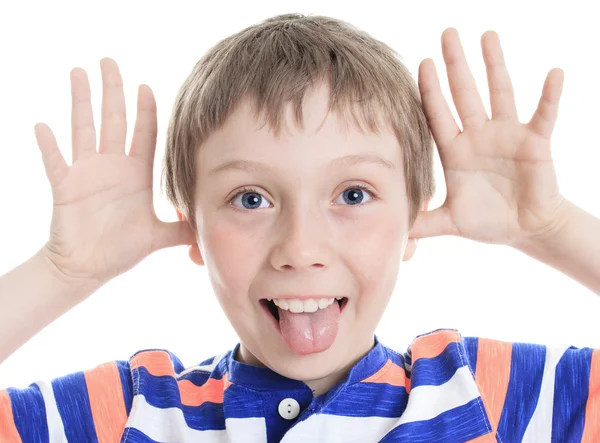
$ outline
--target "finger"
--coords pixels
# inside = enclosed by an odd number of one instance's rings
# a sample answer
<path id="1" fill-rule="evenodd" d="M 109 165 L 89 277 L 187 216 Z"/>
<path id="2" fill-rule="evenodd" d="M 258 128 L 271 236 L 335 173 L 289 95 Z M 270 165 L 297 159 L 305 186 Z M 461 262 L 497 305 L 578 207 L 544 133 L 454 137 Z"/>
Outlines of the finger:
<path id="1" fill-rule="evenodd" d="M 156 228 L 156 232 L 153 236 L 153 244 L 151 248 L 153 252 L 164 248 L 181 245 L 192 245 L 197 241 L 196 236 L 188 221 L 166 222 L 159 221 L 159 223 Z"/>
<path id="2" fill-rule="evenodd" d="M 518 119 L 517 111 L 515 103 L 514 92 L 511 81 L 505 62 L 498 34 L 493 31 L 488 31 L 483 34 L 481 39 L 482 51 L 487 73 L 487 78 L 489 87 L 492 118 L 511 119 Z"/>
<path id="3" fill-rule="evenodd" d="M 437 145 L 442 163 L 444 165 L 444 147 L 460 134 L 460 130 L 443 95 L 434 63 L 432 59 L 425 59 L 420 64 L 419 69 L 418 82 L 424 110 L 433 136 Z"/>
<path id="4" fill-rule="evenodd" d="M 425 238 L 446 235 L 458 235 L 460 234 L 454 223 L 453 223 L 449 212 L 447 208 L 443 206 L 436 209 L 428 211 L 420 211 L 412 227 L 409 231 L 409 238 Z"/>
<path id="5" fill-rule="evenodd" d="M 152 167 L 154 162 L 157 136 L 157 116 L 156 103 L 152 91 L 148 85 L 140 85 L 138 89 L 137 114 L 129 155 L 143 160 Z"/>
<path id="6" fill-rule="evenodd" d="M 481 126 L 488 118 L 486 111 L 476 87 L 475 81 L 469 68 L 462 48 L 457 30 L 454 28 L 447 28 L 442 34 L 442 49 L 450 88 L 455 105 L 464 129 Z"/>
<path id="7" fill-rule="evenodd" d="M 70 72 L 71 85 L 72 107 L 71 121 L 72 129 L 72 164 L 80 157 L 92 155 L 96 153 L 96 134 L 94 125 L 89 82 L 85 70 L 79 68 L 75 68 Z"/>
<path id="8" fill-rule="evenodd" d="M 67 164 L 58 147 L 55 136 L 51 130 L 46 124 L 39 123 L 34 126 L 35 135 L 39 147 L 41 151 L 43 163 L 45 168 L 46 174 L 53 189 L 67 176 L 69 167 Z"/>
<path id="9" fill-rule="evenodd" d="M 564 81 L 564 71 L 559 68 L 554 68 L 548 74 L 545 81 L 541 97 L 537 108 L 532 118 L 528 124 L 529 128 L 535 133 L 546 139 L 550 140 L 558 114 L 559 103 L 562 92 Z"/>
<path id="10" fill-rule="evenodd" d="M 101 67 L 103 86 L 102 116 L 99 151 L 101 153 L 125 154 L 126 131 L 127 129 L 126 118 L 126 110 L 122 79 L 117 65 L 115 61 L 109 58 L 103 58 L 100 63 Z"/>

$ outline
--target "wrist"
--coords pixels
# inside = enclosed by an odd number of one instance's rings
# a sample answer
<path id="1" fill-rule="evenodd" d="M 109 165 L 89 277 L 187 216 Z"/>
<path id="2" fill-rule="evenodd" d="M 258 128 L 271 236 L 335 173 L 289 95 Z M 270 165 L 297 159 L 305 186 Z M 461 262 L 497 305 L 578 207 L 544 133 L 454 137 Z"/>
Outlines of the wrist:
<path id="1" fill-rule="evenodd" d="M 87 296 L 102 286 L 102 283 L 94 279 L 73 277 L 60 268 L 52 257 L 52 253 L 47 248 L 46 244 L 35 254 L 34 259 L 38 264 L 42 272 L 56 285 L 61 287 L 64 293 L 72 296 L 75 295 Z"/>
<path id="2" fill-rule="evenodd" d="M 572 219 L 577 208 L 572 202 L 562 197 L 559 205 L 557 206 L 553 220 L 545 229 L 516 240 L 510 246 L 518 250 L 525 252 L 529 251 L 533 249 L 538 250 L 545 248 L 550 248 L 560 240 L 563 234 L 568 227 Z"/>

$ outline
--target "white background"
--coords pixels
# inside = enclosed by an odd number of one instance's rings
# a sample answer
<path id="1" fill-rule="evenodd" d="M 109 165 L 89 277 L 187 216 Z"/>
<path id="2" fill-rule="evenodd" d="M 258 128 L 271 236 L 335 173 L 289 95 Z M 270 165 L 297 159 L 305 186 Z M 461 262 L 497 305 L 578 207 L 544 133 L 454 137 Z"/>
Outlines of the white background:
<path id="1" fill-rule="evenodd" d="M 175 211 L 160 192 L 159 177 L 166 126 L 176 92 L 199 58 L 218 40 L 278 13 L 295 12 L 328 15 L 351 22 L 396 49 L 416 79 L 421 59 L 433 57 L 445 95 L 454 112 L 441 51 L 440 35 L 447 26 L 457 28 L 488 112 L 490 100 L 479 38 L 487 29 L 498 31 L 515 90 L 520 120 L 526 123 L 536 108 L 547 72 L 555 66 L 565 70 L 565 85 L 551 147 L 562 194 L 593 215 L 600 217 L 600 143 L 598 135 L 600 98 L 598 53 L 600 44 L 592 2 L 568 7 L 566 3 L 490 1 L 333 2 L 301 1 L 280 2 L 128 1 L 104 1 L 1 2 L 0 18 L 0 274 L 4 274 L 33 255 L 47 239 L 53 200 L 33 131 L 35 123 L 45 122 L 53 129 L 67 163 L 71 164 L 69 71 L 76 66 L 86 69 L 90 80 L 95 115 L 99 117 L 102 93 L 99 60 L 107 55 L 118 61 L 124 80 L 129 122 L 128 147 L 134 122 L 137 85 L 144 83 L 151 85 L 158 104 L 159 130 L 155 164 L 155 204 L 159 219 L 175 222 Z M 465 336 L 473 335 L 509 341 L 600 347 L 600 299 L 588 289 L 546 265 L 508 247 L 489 245 L 454 237 L 423 238 L 412 261 L 402 263 L 395 293 L 376 333 L 385 344 L 403 351 L 415 336 L 438 328 L 457 328 Z M 205 268 L 190 262 L 185 245 L 156 252 L 130 271 L 112 281 L 42 331 L 0 365 L 0 389 L 10 386 L 25 387 L 38 379 L 49 379 L 129 356 L 142 348 L 167 348 L 179 356 L 187 367 L 233 347 L 238 340 L 213 294 Z M 439 207 L 446 197 L 443 171 L 436 151 L 435 163 L 438 191 L 429 208 Z"/>

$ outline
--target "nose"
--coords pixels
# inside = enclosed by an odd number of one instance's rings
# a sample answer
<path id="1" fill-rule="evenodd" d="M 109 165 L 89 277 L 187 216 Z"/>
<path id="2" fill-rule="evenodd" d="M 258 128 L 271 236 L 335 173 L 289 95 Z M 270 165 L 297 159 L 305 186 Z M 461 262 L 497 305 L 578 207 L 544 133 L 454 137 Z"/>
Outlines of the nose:
<path id="1" fill-rule="evenodd" d="M 331 259 L 331 241 L 332 237 L 330 221 L 324 211 L 316 205 L 305 205 L 299 204 L 282 214 L 278 222 L 278 234 L 277 241 L 274 245 L 271 256 L 271 261 L 274 268 L 278 270 L 283 270 L 292 268 L 298 270 L 307 269 L 312 267 L 322 268 L 328 265 Z"/>

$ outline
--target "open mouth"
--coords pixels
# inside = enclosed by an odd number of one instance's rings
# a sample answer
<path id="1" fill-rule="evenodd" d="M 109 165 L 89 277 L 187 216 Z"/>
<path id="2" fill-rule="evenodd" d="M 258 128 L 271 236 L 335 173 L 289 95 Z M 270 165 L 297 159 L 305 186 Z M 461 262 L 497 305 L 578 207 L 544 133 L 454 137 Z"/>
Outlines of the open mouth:
<path id="1" fill-rule="evenodd" d="M 278 324 L 280 319 L 279 315 L 278 308 L 273 301 L 269 301 L 266 299 L 261 299 L 260 304 L 267 309 L 277 322 Z M 337 302 L 340 308 L 340 313 L 346 305 L 348 301 L 347 297 L 342 297 L 344 298 L 337 300 L 336 298 L 335 302 Z"/>

